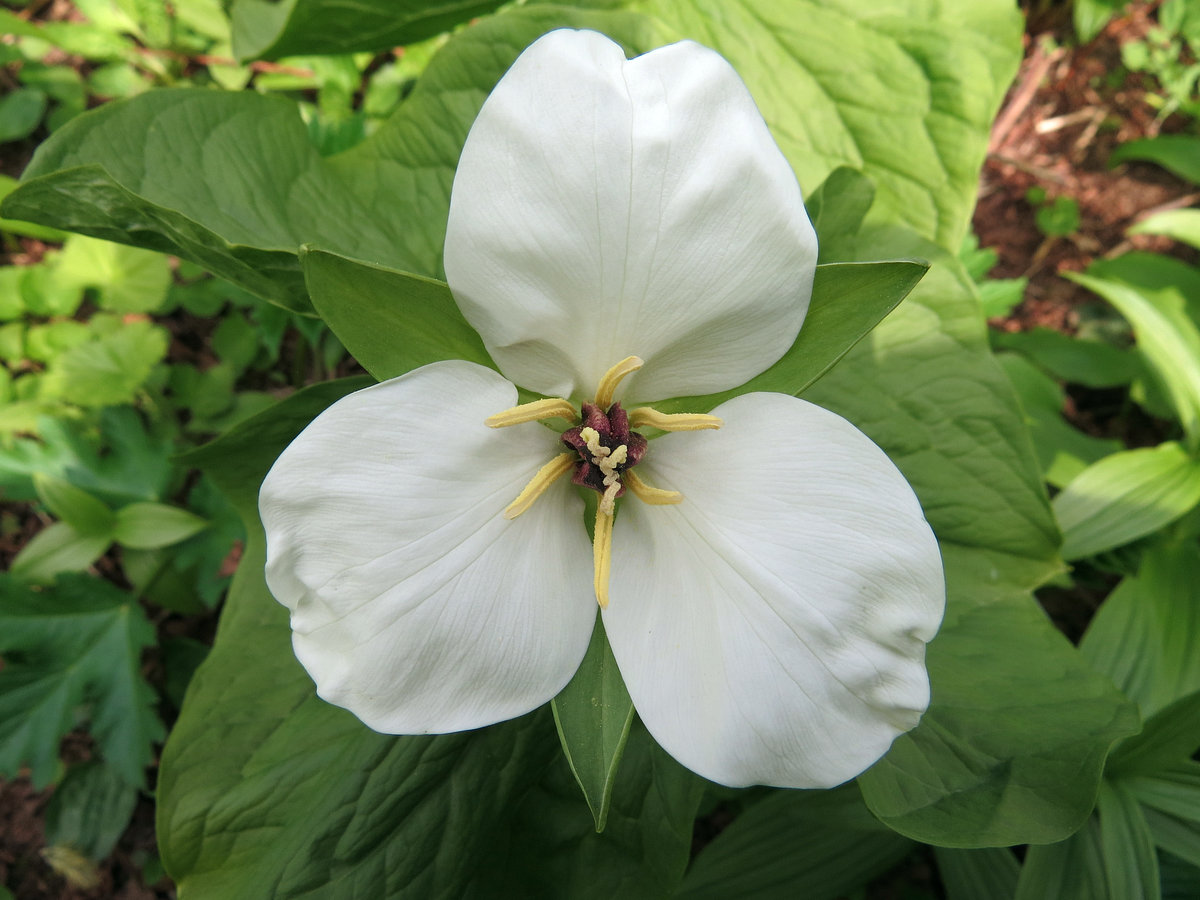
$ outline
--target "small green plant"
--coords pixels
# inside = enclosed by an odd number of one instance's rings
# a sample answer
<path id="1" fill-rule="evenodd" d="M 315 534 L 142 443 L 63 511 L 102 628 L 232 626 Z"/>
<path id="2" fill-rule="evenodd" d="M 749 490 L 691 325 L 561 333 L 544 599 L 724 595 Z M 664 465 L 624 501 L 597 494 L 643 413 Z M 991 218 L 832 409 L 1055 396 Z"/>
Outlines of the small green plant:
<path id="1" fill-rule="evenodd" d="M 1040 232 L 1047 237 L 1066 237 L 1078 231 L 1081 219 L 1077 200 L 1061 194 L 1050 199 L 1046 190 L 1039 186 L 1032 186 L 1026 193 L 1026 201 L 1035 208 L 1035 221 Z"/>

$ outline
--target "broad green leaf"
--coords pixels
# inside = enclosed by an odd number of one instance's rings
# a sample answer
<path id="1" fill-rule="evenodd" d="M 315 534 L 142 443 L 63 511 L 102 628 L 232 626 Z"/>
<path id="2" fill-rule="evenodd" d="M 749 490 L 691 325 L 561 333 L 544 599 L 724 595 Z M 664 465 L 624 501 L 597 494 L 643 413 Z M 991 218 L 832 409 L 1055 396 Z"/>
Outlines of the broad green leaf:
<path id="1" fill-rule="evenodd" d="M 56 787 L 46 810 L 46 845 L 70 847 L 89 859 L 99 861 L 108 856 L 127 827 L 137 802 L 138 788 L 125 781 L 117 771 L 105 763 L 94 760 L 70 767 L 62 782 Z"/>
<path id="2" fill-rule="evenodd" d="M 669 30 L 671 38 L 687 37 L 718 50 L 739 71 L 803 186 L 812 190 L 832 169 L 844 165 L 861 170 L 874 181 L 878 196 L 869 221 L 903 222 L 947 249 L 957 251 L 967 230 L 992 118 L 1018 65 L 1021 20 L 1010 4 L 992 0 L 962 4 L 930 4 L 917 0 L 895 0 L 884 5 L 866 0 L 747 0 L 733 4 L 718 0 L 641 0 L 631 6 L 659 18 Z"/>
<path id="3" fill-rule="evenodd" d="M 48 99 L 45 92 L 36 88 L 17 88 L 6 93 L 0 100 L 0 143 L 4 143 L 21 140 L 29 136 L 39 124 L 46 109 Z"/>
<path id="4" fill-rule="evenodd" d="M 58 764 L 58 748 L 61 737 L 78 724 L 79 708 L 83 707 L 102 759 L 129 785 L 142 786 L 145 768 L 152 759 L 152 745 L 165 734 L 156 713 L 154 692 L 141 676 L 141 652 L 154 641 L 154 630 L 134 598 L 102 580 L 85 576 L 63 576 L 51 587 L 36 591 L 5 575 L 0 575 L 0 652 L 6 663 L 0 671 L 0 772 L 11 778 L 23 764 L 31 766 L 34 786 L 42 787 L 50 781 Z"/>
<path id="5" fill-rule="evenodd" d="M 1096 388 L 1105 388 L 1126 385 L 1138 374 L 1140 366 L 1136 354 L 1104 342 L 1074 338 L 1056 331 L 1039 327 L 1030 331 L 1013 333 L 995 332 L 990 335 L 993 345 L 1000 349 L 1012 350 L 1024 355 L 1057 377 L 1065 381 Z"/>
<path id="6" fill-rule="evenodd" d="M 116 522 L 113 539 L 123 546 L 135 549 L 156 549 L 183 541 L 207 527 L 209 523 L 204 519 L 180 508 L 149 502 L 140 502 L 123 507 L 116 512 Z"/>
<path id="7" fill-rule="evenodd" d="M 60 282 L 71 287 L 88 287 L 96 289 L 100 308 L 123 313 L 145 313 L 154 311 L 164 304 L 172 278 L 166 258 L 160 253 L 91 238 L 76 234 L 68 240 L 57 260 L 55 275 Z"/>
<path id="8" fill-rule="evenodd" d="M 631 730 L 620 779 L 614 789 L 607 828 L 599 834 L 561 754 L 500 829 L 486 838 L 489 852 L 478 861 L 477 874 L 461 896 L 466 900 L 488 900 L 499 897 L 526 900 L 610 900 L 615 897 L 656 898 L 673 896 L 688 862 L 697 807 L 702 796 L 704 782 L 674 761 L 653 742 L 639 722 Z"/>
<path id="9" fill-rule="evenodd" d="M 1135 160 L 1152 162 L 1195 184 L 1200 184 L 1200 137 L 1188 135 L 1162 135 L 1157 137 L 1131 141 L 1117 147 L 1110 156 L 1109 165 L 1114 166 L 1120 163 Z"/>
<path id="10" fill-rule="evenodd" d="M 912 842 L 881 825 L 866 808 L 857 789 L 851 785 L 828 791 L 779 791 L 770 793 L 739 814 L 692 862 L 678 896 L 683 900 L 761 900 L 803 898 L 807 900 L 833 900 L 851 893 L 873 878 L 891 868 L 915 847 Z"/>
<path id="11" fill-rule="evenodd" d="M 102 556 L 112 542 L 111 534 L 104 533 L 82 534 L 66 522 L 56 522 L 39 531 L 20 551 L 11 563 L 10 572 L 22 579 L 38 583 L 52 581 L 59 573 L 83 571 Z"/>
<path id="12" fill-rule="evenodd" d="M 1128 230 L 1128 234 L 1152 234 L 1163 235 L 1200 249 L 1200 209 L 1182 209 L 1162 212 L 1143 220 Z M 1200 143 L 1196 150 L 1200 153 Z"/>
<path id="13" fill-rule="evenodd" d="M 654 407 L 664 413 L 685 412 L 705 412 L 736 395 L 751 391 L 771 391 L 796 395 L 822 377 L 866 334 L 900 303 L 925 274 L 927 264 L 911 260 L 893 260 L 876 262 L 824 264 L 817 267 L 811 303 L 804 323 L 793 345 L 777 363 L 736 389 L 709 395 L 677 398 L 655 402 Z"/>
<path id="14" fill-rule="evenodd" d="M 1102 783 L 1098 801 L 1101 844 L 1110 897 L 1133 900 L 1157 900 L 1160 896 L 1159 869 L 1152 836 L 1134 795 L 1122 786 L 1106 780 Z"/>
<path id="15" fill-rule="evenodd" d="M 1099 823 L 1093 816 L 1075 834 L 1057 843 L 1032 846 L 1027 851 L 1020 875 L 1014 900 L 1096 900 L 1108 897 L 1107 882 Z"/>
<path id="16" fill-rule="evenodd" d="M 240 60 L 311 54 L 335 54 L 369 50 L 377 51 L 417 42 L 449 30 L 454 26 L 491 11 L 501 4 L 501 0 L 362 0 L 354 5 L 352 14 L 348 14 L 346 6 L 336 0 L 285 0 L 278 2 L 263 0 L 235 0 L 231 11 L 234 54 Z"/>
<path id="17" fill-rule="evenodd" d="M 1124 693 L 1139 704 L 1145 717 L 1154 716 L 1172 703 L 1200 689 L 1200 655 L 1195 651 L 1200 639 L 1200 604 L 1195 603 L 1195 586 L 1200 584 L 1200 549 L 1185 541 L 1151 547 L 1144 554 L 1137 575 L 1123 580 L 1101 606 L 1080 643 L 1080 650 L 1092 666 L 1108 675 Z"/>
<path id="18" fill-rule="evenodd" d="M 1190 759 L 1200 748 L 1200 689 L 1176 701 L 1147 719 L 1141 732 L 1126 739 L 1113 751 L 1105 771 L 1110 778 L 1120 778 L 1132 774 L 1151 774 Z"/>
<path id="19" fill-rule="evenodd" d="M 604 831 L 618 769 L 634 717 L 634 707 L 608 643 L 601 620 L 597 614 L 597 622 L 585 657 L 573 678 L 552 702 L 552 709 L 565 756 L 573 774 L 583 792 L 594 819 L 597 833 Z"/>
<path id="20" fill-rule="evenodd" d="M 1107 299 L 1133 325 L 1139 348 L 1167 388 L 1186 435 L 1193 449 L 1200 447 L 1200 329 L 1188 313 L 1188 302 L 1178 288 L 1169 287 L 1157 290 L 1140 289 L 1129 284 L 1079 273 L 1064 273 L 1066 277 Z"/>
<path id="21" fill-rule="evenodd" d="M 165 329 L 146 321 L 131 321 L 112 333 L 74 347 L 58 356 L 47 369 L 43 390 L 45 396 L 59 398 L 79 405 L 93 407 L 117 405 L 131 402 L 150 374 L 153 367 L 166 356 L 169 341 Z"/>
<path id="22" fill-rule="evenodd" d="M 1105 679 L 1092 671 L 1033 604 L 995 603 L 971 609 L 946 626 L 929 648 L 928 663 L 933 691 L 932 707 L 916 730 L 897 739 L 890 752 L 858 780 L 869 806 L 886 824 L 913 838 L 948 847 L 996 846 L 1021 842 L 1044 843 L 1074 832 L 1089 815 L 1106 754 L 1113 741 L 1137 730 L 1136 710 Z"/>
<path id="23" fill-rule="evenodd" d="M 933 849 L 939 872 L 948 900 L 1012 900 L 1015 893 L 1021 867 L 1012 851 L 1007 848 L 985 848 L 968 850 L 937 847 Z"/>
<path id="24" fill-rule="evenodd" d="M 1190 511 L 1200 500 L 1200 460 L 1193 458 L 1179 443 L 1169 442 L 1155 447 L 1120 452 L 1106 457 L 1090 466 L 1069 483 L 1053 500 L 1053 506 L 1064 535 L 1063 557 L 1070 560 L 1086 557 L 1127 543 L 1164 527 Z"/>
<path id="25" fill-rule="evenodd" d="M 515 805 L 557 753 L 548 714 L 538 713 L 480 731 L 433 737 L 391 737 L 373 733 L 350 714 L 320 701 L 291 651 L 287 612 L 268 594 L 263 578 L 264 542 L 256 511 L 258 485 L 275 457 L 318 411 L 364 380 L 322 384 L 293 396 L 188 457 L 188 464 L 204 465 L 246 518 L 249 540 L 223 615 L 213 651 L 197 671 L 163 757 L 159 787 L 158 830 L 163 861 L 184 896 L 218 896 L 226 900 L 301 897 L 341 898 L 408 896 L 457 898 Z"/>
<path id="26" fill-rule="evenodd" d="M 64 480 L 40 472 L 34 474 L 34 484 L 40 500 L 55 517 L 64 521 L 79 533 L 86 536 L 103 536 L 110 542 L 115 521 L 113 512 L 101 501 Z"/>
<path id="27" fill-rule="evenodd" d="M 466 323 L 445 282 L 362 263 L 329 253 L 308 249 L 301 256 L 307 285 L 314 307 L 358 362 L 380 381 L 397 376 L 425 364 L 444 359 L 462 359 L 495 368 L 477 333 Z"/>

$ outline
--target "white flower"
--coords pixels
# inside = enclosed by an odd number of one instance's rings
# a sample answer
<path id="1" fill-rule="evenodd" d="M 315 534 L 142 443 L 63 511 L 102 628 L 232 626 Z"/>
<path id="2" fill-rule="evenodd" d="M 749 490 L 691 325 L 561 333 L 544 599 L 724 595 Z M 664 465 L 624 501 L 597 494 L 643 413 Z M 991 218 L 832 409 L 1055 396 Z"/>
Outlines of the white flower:
<path id="1" fill-rule="evenodd" d="M 923 651 L 942 618 L 944 591 L 939 551 L 914 494 L 886 455 L 844 419 L 792 396 L 743 394 L 705 415 L 666 419 L 628 402 L 634 428 L 685 429 L 648 442 L 622 431 L 617 400 L 695 395 L 735 388 L 773 363 L 792 345 L 808 307 L 817 245 L 795 179 L 736 73 L 716 53 L 685 41 L 630 60 L 606 37 L 587 31 L 555 31 L 529 47 L 491 93 L 467 139 L 454 184 L 444 259 L 454 298 L 506 377 L 470 362 L 442 361 L 346 397 L 318 417 L 283 453 L 265 480 L 259 502 L 268 542 L 267 582 L 276 598 L 290 609 L 295 651 L 325 699 L 349 709 L 374 730 L 391 733 L 441 733 L 479 727 L 528 712 L 554 697 L 574 675 L 588 645 L 599 598 L 608 638 L 636 708 L 654 738 L 687 768 L 727 785 L 833 786 L 863 771 L 920 718 L 930 699 Z M 584 525 L 582 492 L 567 474 L 601 490 L 593 548 Z M 563 400 L 518 407 L 515 385 Z M 579 400 L 598 400 L 600 408 L 578 423 Z"/>

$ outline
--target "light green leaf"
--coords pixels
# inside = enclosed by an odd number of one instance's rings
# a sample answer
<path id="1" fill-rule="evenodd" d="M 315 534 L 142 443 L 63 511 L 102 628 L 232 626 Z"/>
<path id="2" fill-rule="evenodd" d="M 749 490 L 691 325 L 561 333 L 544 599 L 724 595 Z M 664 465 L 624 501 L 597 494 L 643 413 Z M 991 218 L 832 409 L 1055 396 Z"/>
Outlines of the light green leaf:
<path id="1" fill-rule="evenodd" d="M 1011 900 L 1015 894 L 1021 866 L 1009 848 L 986 848 L 967 850 L 935 847 L 934 852 L 947 900 Z"/>
<path id="2" fill-rule="evenodd" d="M 1191 447 L 1196 450 L 1200 445 L 1200 332 L 1195 321 L 1188 314 L 1188 301 L 1178 288 L 1166 287 L 1155 290 L 1085 274 L 1065 273 L 1066 277 L 1107 299 L 1133 325 L 1139 348 L 1167 388 Z"/>
<path id="3" fill-rule="evenodd" d="M 1111 778 L 1121 778 L 1131 774 L 1151 774 L 1190 759 L 1200 748 L 1200 689 L 1176 701 L 1147 719 L 1141 732 L 1126 739 L 1114 751 L 1109 760 L 1105 773 Z"/>
<path id="4" fill-rule="evenodd" d="M 30 135 L 40 122 L 45 111 L 48 99 L 45 92 L 36 88 L 17 88 L 6 93 L 0 100 L 0 143 L 22 140 Z"/>
<path id="5" fill-rule="evenodd" d="M 62 782 L 56 786 L 46 810 L 46 845 L 54 847 L 69 847 L 94 861 L 102 860 L 110 854 L 131 820 L 138 797 L 138 788 L 124 780 L 115 769 L 103 762 L 92 760 L 71 767 Z"/>
<path id="6" fill-rule="evenodd" d="M 307 286 L 315 308 L 357 361 L 380 381 L 395 377 L 417 367 L 442 359 L 463 359 L 496 368 L 476 332 L 466 323 L 445 282 L 357 262 L 331 253 L 307 249 L 301 255 Z"/>
<path id="7" fill-rule="evenodd" d="M 1125 578 L 1103 603 L 1081 641 L 1080 650 L 1092 666 L 1110 676 L 1120 689 L 1139 704 L 1145 717 L 1151 717 L 1175 701 L 1200 689 L 1200 655 L 1195 651 L 1200 641 L 1200 604 L 1195 603 L 1195 586 L 1200 584 L 1200 549 L 1188 541 L 1171 544 L 1160 544 L 1145 551 L 1137 576 Z"/>
<path id="8" fill-rule="evenodd" d="M 1022 842 L 1043 843 L 1073 833 L 1090 813 L 1107 750 L 1116 739 L 1137 731 L 1137 713 L 1102 676 L 1094 674 L 1033 604 L 994 603 L 972 609 L 947 626 L 929 648 L 928 661 L 934 701 L 918 729 L 898 738 L 891 751 L 858 780 L 869 806 L 887 825 L 913 838 L 948 847 L 996 846 Z"/>
<path id="9" fill-rule="evenodd" d="M 156 549 L 183 541 L 207 527 L 209 522 L 185 510 L 153 502 L 139 502 L 123 507 L 116 512 L 116 523 L 112 538 L 123 546 L 135 549 Z"/>
<path id="10" fill-rule="evenodd" d="M 55 517 L 64 521 L 80 534 L 86 536 L 101 536 L 111 543 L 115 519 L 113 512 L 101 501 L 66 481 L 37 471 L 33 478 L 39 499 Z"/>
<path id="11" fill-rule="evenodd" d="M 1108 896 L 1117 900 L 1158 900 L 1160 893 L 1159 869 L 1152 835 L 1141 812 L 1137 799 L 1121 785 L 1106 780 L 1102 782 L 1098 802 L 1101 844 L 1108 885 Z"/>
<path id="12" fill-rule="evenodd" d="M 165 329 L 146 321 L 134 321 L 125 324 L 118 330 L 72 348 L 59 355 L 47 369 L 43 390 L 45 396 L 59 398 L 84 406 L 109 406 L 130 402 L 148 377 L 153 367 L 165 357 L 169 341 Z"/>
<path id="13" fill-rule="evenodd" d="M 1069 560 L 1082 558 L 1122 545 L 1163 528 L 1185 514 L 1200 502 L 1200 461 L 1192 457 L 1179 443 L 1169 442 L 1156 447 L 1125 451 L 1108 456 L 1090 466 L 1069 483 L 1051 502 L 1064 534 L 1063 557 Z"/>
<path id="14" fill-rule="evenodd" d="M 1097 900 L 1108 896 L 1107 881 L 1099 823 L 1093 816 L 1072 836 L 1057 843 L 1030 847 L 1026 854 L 1014 900 Z"/>
<path id="15" fill-rule="evenodd" d="M 1131 141 L 1116 147 L 1109 159 L 1109 167 L 1131 160 L 1140 160 L 1152 162 L 1195 184 L 1200 184 L 1200 137 L 1188 135 L 1162 135 L 1157 137 Z"/>
<path id="16" fill-rule="evenodd" d="M 152 745 L 165 734 L 156 714 L 154 693 L 141 676 L 141 652 L 154 641 L 154 630 L 134 598 L 102 580 L 85 576 L 64 576 L 52 587 L 36 591 L 0 574 L 0 651 L 6 662 L 0 673 L 0 773 L 12 778 L 22 764 L 31 765 L 35 787 L 47 785 L 57 765 L 59 740 L 78 723 L 79 707 L 86 708 L 90 731 L 104 760 L 128 785 L 143 786 L 145 766 L 152 760 Z"/>
<path id="17" fill-rule="evenodd" d="M 362 0 L 354 5 L 352 15 L 348 15 L 346 6 L 336 0 L 285 0 L 278 2 L 263 0 L 235 0 L 231 12 L 235 56 L 240 60 L 311 54 L 330 54 L 383 50 L 417 42 L 449 30 L 454 26 L 491 11 L 501 4 L 501 0 Z"/>
<path id="18" fill-rule="evenodd" d="M 89 287 L 97 290 L 100 308 L 125 313 L 146 313 L 156 310 L 164 303 L 172 278 L 166 258 L 160 253 L 75 234 L 68 240 L 57 260 L 55 276 L 66 286 L 78 288 Z"/>
<path id="19" fill-rule="evenodd" d="M 63 572 L 80 572 L 86 569 L 102 556 L 112 542 L 111 534 L 82 534 L 65 522 L 56 522 L 39 531 L 20 551 L 11 563 L 10 571 L 17 577 L 35 583 L 48 582 Z"/>
<path id="20" fill-rule="evenodd" d="M 552 710 L 566 759 L 593 815 L 597 833 L 605 828 L 618 769 L 634 717 L 634 707 L 614 659 L 599 614 L 587 652 L 574 677 L 552 702 Z"/>
<path id="21" fill-rule="evenodd" d="M 1200 249 L 1200 209 L 1182 209 L 1162 212 L 1143 220 L 1128 230 L 1128 234 L 1155 234 L 1165 236 Z M 1200 152 L 1199 144 L 1196 152 Z"/>
<path id="22" fill-rule="evenodd" d="M 640 0 L 632 8 L 652 14 L 668 26 L 671 38 L 689 37 L 715 49 L 735 65 L 804 186 L 812 190 L 832 169 L 844 165 L 861 170 L 876 183 L 877 201 L 868 221 L 904 222 L 949 250 L 958 250 L 968 227 L 991 121 L 1018 66 L 1021 19 L 1010 3 L 931 4 L 910 0 L 880 4 L 866 0 L 748 0 L 731 4 L 721 0 Z"/>
<path id="23" fill-rule="evenodd" d="M 850 785 L 828 791 L 778 791 L 767 795 L 739 814 L 693 861 L 678 895 L 683 900 L 725 900 L 736 897 L 745 900 L 791 900 L 800 896 L 806 900 L 830 900 L 847 895 L 889 869 L 913 849 L 914 843 L 882 826 L 866 808 L 857 789 Z"/>
<path id="24" fill-rule="evenodd" d="M 1122 780 L 1144 806 L 1175 816 L 1185 821 L 1200 824 L 1200 762 L 1191 760 L 1184 762 L 1177 762 L 1169 768 L 1165 768 L 1148 775 L 1132 775 Z M 1196 844 L 1196 855 L 1200 858 L 1200 844 Z"/>

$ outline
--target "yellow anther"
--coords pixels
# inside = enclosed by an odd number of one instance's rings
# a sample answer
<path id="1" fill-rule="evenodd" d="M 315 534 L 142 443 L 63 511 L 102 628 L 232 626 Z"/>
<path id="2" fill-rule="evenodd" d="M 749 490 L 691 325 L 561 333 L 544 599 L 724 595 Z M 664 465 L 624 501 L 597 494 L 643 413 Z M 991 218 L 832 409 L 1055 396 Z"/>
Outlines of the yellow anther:
<path id="1" fill-rule="evenodd" d="M 542 467 L 526 485 L 517 497 L 505 510 L 504 515 L 505 519 L 513 519 L 525 512 L 549 487 L 552 483 L 572 469 L 577 458 L 576 454 L 568 451 L 558 455 Z"/>
<path id="2" fill-rule="evenodd" d="M 612 511 L 605 511 L 602 504 L 597 510 L 595 522 L 593 547 L 594 565 L 594 591 L 600 608 L 607 608 L 609 600 L 608 593 L 611 563 L 613 517 Z"/>
<path id="3" fill-rule="evenodd" d="M 623 483 L 638 499 L 650 505 L 669 505 L 681 503 L 684 497 L 680 492 L 667 490 L 651 487 L 639 478 L 635 472 L 628 470 L 623 475 Z"/>
<path id="4" fill-rule="evenodd" d="M 556 417 L 565 419 L 573 423 L 579 420 L 578 413 L 569 401 L 561 398 L 549 398 L 520 405 L 488 417 L 484 422 L 488 427 L 499 428 Z"/>
<path id="5" fill-rule="evenodd" d="M 612 403 L 617 388 L 623 379 L 643 366 L 645 361 L 636 356 L 629 356 L 619 362 L 607 371 L 600 381 L 595 397 L 595 405 L 606 411 Z"/>
<path id="6" fill-rule="evenodd" d="M 713 415 L 684 413 L 678 414 L 663 414 L 649 407 L 639 407 L 629 411 L 629 419 L 631 427 L 651 427 L 670 432 L 691 431 L 710 429 L 719 429 L 723 424 L 723 420 Z"/>

